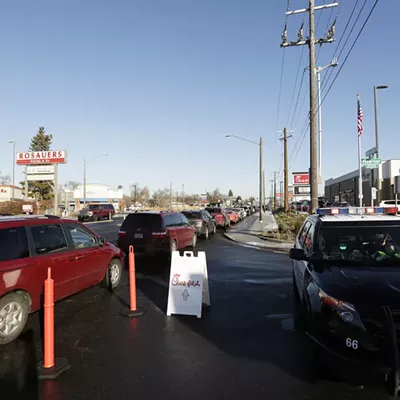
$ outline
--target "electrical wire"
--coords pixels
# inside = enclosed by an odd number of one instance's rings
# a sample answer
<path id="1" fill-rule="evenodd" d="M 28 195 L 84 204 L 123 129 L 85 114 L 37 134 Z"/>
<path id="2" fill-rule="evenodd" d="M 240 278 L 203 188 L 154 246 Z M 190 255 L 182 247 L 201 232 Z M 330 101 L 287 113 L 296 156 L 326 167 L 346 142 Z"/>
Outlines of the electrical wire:
<path id="1" fill-rule="evenodd" d="M 321 101 L 321 105 L 322 105 L 329 93 L 333 85 L 336 81 L 341 72 L 345 65 L 351 53 L 363 31 L 370 18 L 376 7 L 379 1 L 380 0 L 376 0 L 370 11 L 354 41 L 346 55 L 346 56 L 338 71 L 328 89 Z M 310 125 L 310 122 L 308 122 L 307 126 L 301 134 L 298 140 L 298 146 L 296 141 L 297 151 L 295 155 L 291 157 L 291 166 L 296 158 L 299 152 L 305 137 L 305 135 Z M 309 112 L 305 122 L 309 121 Z M 315 111 L 317 112 L 319 108 Z M 306 125 L 304 123 L 303 127 Z"/>

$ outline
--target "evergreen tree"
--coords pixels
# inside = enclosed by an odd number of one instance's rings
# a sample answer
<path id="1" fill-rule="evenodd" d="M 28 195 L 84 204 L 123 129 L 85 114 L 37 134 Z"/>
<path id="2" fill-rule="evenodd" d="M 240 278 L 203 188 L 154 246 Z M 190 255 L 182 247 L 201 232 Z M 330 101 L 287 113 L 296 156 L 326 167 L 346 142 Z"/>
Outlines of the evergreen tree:
<path id="1" fill-rule="evenodd" d="M 54 181 L 32 181 L 28 183 L 28 188 L 29 196 L 33 197 L 39 200 L 48 200 L 53 198 L 53 191 Z M 29 150 L 34 152 L 37 151 L 49 151 L 51 147 L 53 136 L 46 133 L 44 127 L 40 126 L 38 131 L 36 135 L 31 139 Z M 21 186 L 25 189 L 25 182 L 21 182 Z"/>
<path id="2" fill-rule="evenodd" d="M 233 193 L 231 189 L 230 189 L 228 195 L 228 197 L 231 197 L 229 198 L 233 197 Z"/>

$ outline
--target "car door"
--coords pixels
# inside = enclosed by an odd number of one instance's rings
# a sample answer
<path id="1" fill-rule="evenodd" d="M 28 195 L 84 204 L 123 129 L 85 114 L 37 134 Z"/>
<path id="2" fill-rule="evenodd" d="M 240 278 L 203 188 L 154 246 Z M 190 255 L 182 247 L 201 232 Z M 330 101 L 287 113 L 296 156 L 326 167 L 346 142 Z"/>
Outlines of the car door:
<path id="1" fill-rule="evenodd" d="M 75 291 L 78 292 L 101 281 L 104 277 L 107 270 L 110 259 L 109 254 L 99 245 L 98 240 L 88 229 L 81 225 L 72 222 L 63 225 L 66 232 L 67 239 L 69 240 L 71 247 L 71 254 L 76 272 L 76 276 Z"/>
<path id="2" fill-rule="evenodd" d="M 185 243 L 185 247 L 186 247 L 192 244 L 194 229 L 187 218 L 183 214 L 179 214 L 181 218 L 182 222 L 182 229 L 184 237 Z"/>
<path id="3" fill-rule="evenodd" d="M 176 235 L 178 246 L 179 249 L 183 248 L 186 246 L 185 242 L 186 240 L 185 235 L 185 231 L 183 227 L 183 221 L 180 213 L 173 213 L 175 214 L 171 214 L 171 215 L 173 219 L 175 235 Z"/>
<path id="4" fill-rule="evenodd" d="M 297 287 L 299 291 L 299 295 L 302 296 L 303 291 L 303 287 L 304 277 L 306 268 L 306 262 L 304 261 L 293 260 L 293 265 L 295 278 Z M 306 221 L 303 226 L 298 235 L 296 239 L 295 247 L 299 249 L 303 249 L 305 240 L 309 229 L 312 222 Z"/>
<path id="5" fill-rule="evenodd" d="M 41 225 L 29 226 L 28 231 L 33 249 L 32 260 L 38 275 L 42 277 L 43 281 L 46 279 L 48 267 L 51 267 L 51 275 L 54 282 L 54 296 L 56 301 L 68 296 L 74 293 L 76 274 L 76 269 L 73 257 L 63 230 L 61 224 L 45 224 Z"/>
<path id="6" fill-rule="evenodd" d="M 179 240 L 178 236 L 177 227 L 175 226 L 176 220 L 175 222 L 174 214 L 167 214 L 163 217 L 165 229 L 168 233 L 170 242 L 171 245 L 174 240 L 178 243 L 178 247 L 179 245 Z"/>

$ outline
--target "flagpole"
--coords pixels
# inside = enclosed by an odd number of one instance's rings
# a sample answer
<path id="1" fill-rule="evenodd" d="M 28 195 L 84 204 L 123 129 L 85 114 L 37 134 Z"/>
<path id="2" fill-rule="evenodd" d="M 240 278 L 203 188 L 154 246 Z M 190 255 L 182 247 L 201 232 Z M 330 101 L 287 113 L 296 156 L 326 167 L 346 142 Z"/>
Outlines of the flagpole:
<path id="1" fill-rule="evenodd" d="M 361 135 L 358 127 L 358 154 L 359 174 L 359 191 L 358 189 L 359 195 L 359 206 L 362 207 L 363 194 L 363 190 L 362 183 L 363 185 L 362 172 L 361 153 Z M 359 97 L 357 94 L 357 114 L 359 114 Z"/>

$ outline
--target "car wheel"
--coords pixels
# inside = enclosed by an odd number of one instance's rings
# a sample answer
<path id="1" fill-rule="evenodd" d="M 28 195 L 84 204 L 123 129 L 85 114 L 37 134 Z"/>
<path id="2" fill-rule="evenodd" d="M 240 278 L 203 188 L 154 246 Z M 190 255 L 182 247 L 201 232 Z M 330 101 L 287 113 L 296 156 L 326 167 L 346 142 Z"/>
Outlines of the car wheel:
<path id="1" fill-rule="evenodd" d="M 114 289 L 118 286 L 121 280 L 122 274 L 122 265 L 119 259 L 113 259 L 110 263 L 107 269 L 107 271 L 102 283 L 105 288 Z"/>
<path id="2" fill-rule="evenodd" d="M 196 247 L 197 241 L 197 236 L 198 235 L 194 234 L 192 240 L 192 242 L 191 247 L 194 248 Z"/>
<path id="3" fill-rule="evenodd" d="M 93 221 L 96 222 L 99 220 L 99 216 L 97 214 L 93 216 Z"/>
<path id="4" fill-rule="evenodd" d="M 9 343 L 16 339 L 22 332 L 27 322 L 29 311 L 29 302 L 27 296 L 20 293 L 11 293 L 0 299 L 0 345 L 4 345 Z"/>
<path id="5" fill-rule="evenodd" d="M 209 230 L 208 226 L 204 227 L 206 228 L 205 233 L 205 239 L 208 239 L 209 237 Z"/>

